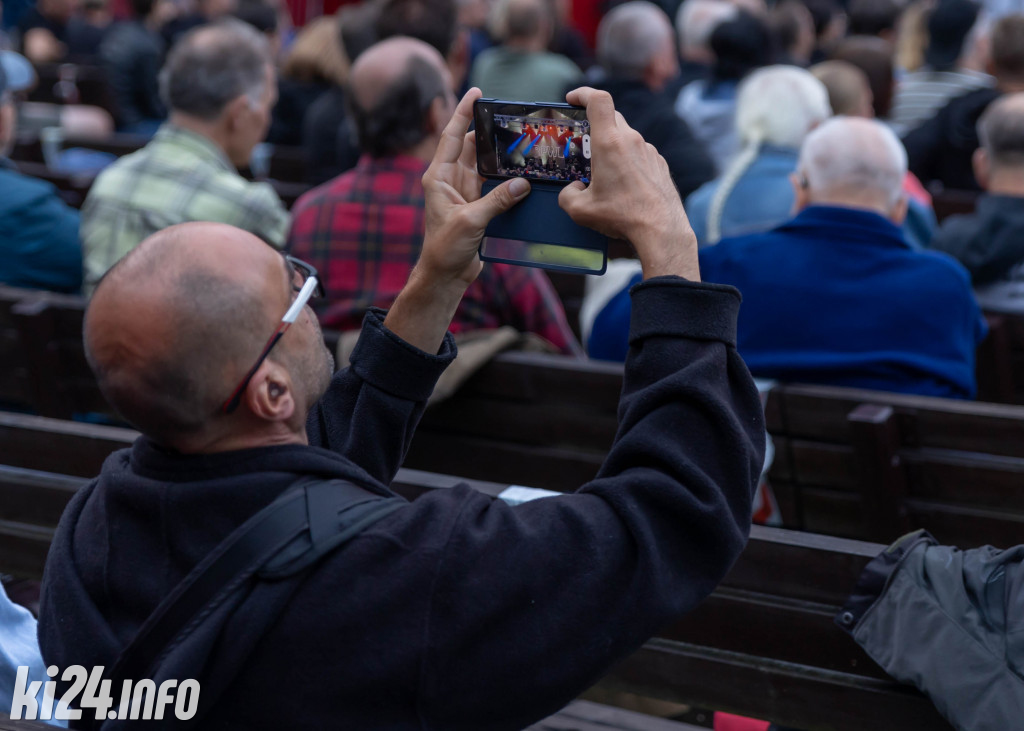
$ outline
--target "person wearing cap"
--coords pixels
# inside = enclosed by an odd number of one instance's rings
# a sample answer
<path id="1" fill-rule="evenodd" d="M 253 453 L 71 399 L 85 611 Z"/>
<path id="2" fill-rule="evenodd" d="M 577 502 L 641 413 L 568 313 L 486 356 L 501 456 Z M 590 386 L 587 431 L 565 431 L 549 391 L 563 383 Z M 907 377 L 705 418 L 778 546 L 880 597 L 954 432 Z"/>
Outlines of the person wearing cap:
<path id="1" fill-rule="evenodd" d="M 969 0 L 941 0 L 929 16 L 927 23 L 929 40 L 925 53 L 925 67 L 904 77 L 897 86 L 889 119 L 890 126 L 898 136 L 903 136 L 930 118 L 953 98 L 972 91 L 993 86 L 993 78 L 987 74 L 966 67 L 965 60 L 971 50 L 969 40 L 977 41 L 972 32 L 979 15 L 979 6 Z"/>
<path id="2" fill-rule="evenodd" d="M 0 192 L 0 251 L 0 283 L 11 286 L 74 293 L 80 291 L 82 276 L 82 253 L 78 235 L 79 213 L 64 203 L 53 185 L 19 173 L 13 163 L 7 158 L 16 137 L 16 112 L 13 94 L 28 88 L 35 82 L 34 70 L 25 58 L 11 51 L 0 51 Z"/>

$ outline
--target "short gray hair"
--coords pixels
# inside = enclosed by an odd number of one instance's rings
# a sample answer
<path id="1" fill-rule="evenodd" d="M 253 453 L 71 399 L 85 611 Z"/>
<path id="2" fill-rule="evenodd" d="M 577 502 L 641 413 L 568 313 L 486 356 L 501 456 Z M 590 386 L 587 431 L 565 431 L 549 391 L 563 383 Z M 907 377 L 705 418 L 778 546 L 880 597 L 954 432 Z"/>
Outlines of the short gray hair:
<path id="1" fill-rule="evenodd" d="M 1024 92 L 1004 96 L 989 105 L 978 121 L 977 128 L 980 143 L 993 165 L 1012 166 L 1024 166 Z"/>
<path id="2" fill-rule="evenodd" d="M 246 23 L 233 19 L 225 19 L 216 23 L 198 28 L 185 35 L 171 50 L 159 76 L 161 98 L 169 109 L 209 121 L 218 118 L 228 103 L 244 94 L 253 106 L 257 105 L 266 90 L 266 68 L 271 62 L 270 48 L 266 38 Z"/>
<path id="3" fill-rule="evenodd" d="M 709 49 L 712 32 L 722 23 L 732 19 L 740 12 L 737 6 L 726 0 L 685 0 L 680 6 L 676 16 L 676 29 L 679 39 L 680 48 L 685 50 L 702 49 Z"/>
<path id="4" fill-rule="evenodd" d="M 891 207 L 901 199 L 903 182 L 907 172 L 907 154 L 901 142 L 887 126 L 877 120 L 839 116 L 828 120 L 808 135 L 800 152 L 798 169 L 805 177 L 809 190 L 825 193 L 855 192 L 858 198 L 870 197 Z"/>
<path id="5" fill-rule="evenodd" d="M 672 29 L 667 17 L 661 9 L 646 0 L 635 0 L 617 7 L 607 14 L 599 26 L 597 42 L 597 58 L 599 63 L 610 75 L 628 78 L 638 78 L 642 76 L 651 60 L 659 51 L 659 44 L 672 39 Z"/>

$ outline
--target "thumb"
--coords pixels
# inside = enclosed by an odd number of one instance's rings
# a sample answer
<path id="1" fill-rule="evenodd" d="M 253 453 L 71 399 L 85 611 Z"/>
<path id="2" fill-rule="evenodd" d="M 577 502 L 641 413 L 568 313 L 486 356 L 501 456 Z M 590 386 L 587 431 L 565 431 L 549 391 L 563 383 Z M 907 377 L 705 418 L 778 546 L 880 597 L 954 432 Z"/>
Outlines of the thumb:
<path id="1" fill-rule="evenodd" d="M 587 189 L 585 184 L 580 181 L 574 181 L 563 188 L 559 195 L 559 205 L 569 216 L 574 218 L 573 214 L 575 210 L 578 210 L 583 201 L 582 197 Z"/>
<path id="2" fill-rule="evenodd" d="M 479 214 L 485 218 L 485 224 L 498 215 L 509 210 L 528 195 L 531 189 L 530 183 L 526 180 L 521 178 L 517 178 L 506 182 L 491 191 L 473 204 Z"/>

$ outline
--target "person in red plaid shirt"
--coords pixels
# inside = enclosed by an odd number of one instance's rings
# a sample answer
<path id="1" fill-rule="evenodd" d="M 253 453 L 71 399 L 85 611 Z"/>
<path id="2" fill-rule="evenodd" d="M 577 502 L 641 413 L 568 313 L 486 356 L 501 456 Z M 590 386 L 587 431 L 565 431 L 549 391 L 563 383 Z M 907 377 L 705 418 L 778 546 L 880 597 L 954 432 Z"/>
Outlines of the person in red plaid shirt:
<path id="1" fill-rule="evenodd" d="M 303 195 L 296 203 L 287 246 L 291 253 L 315 266 L 322 275 L 326 298 L 318 313 L 322 326 L 343 330 L 359 329 L 366 310 L 372 306 L 388 308 L 402 288 L 419 256 L 423 240 L 425 199 L 421 181 L 455 105 L 450 74 L 442 56 L 430 46 L 412 38 L 393 38 L 379 43 L 360 56 L 350 73 L 352 107 L 363 155 L 356 168 Z M 450 329 L 454 333 L 507 326 L 542 336 L 565 354 L 583 353 L 569 326 L 561 303 L 545 273 L 537 269 L 489 263 L 463 297 Z"/>

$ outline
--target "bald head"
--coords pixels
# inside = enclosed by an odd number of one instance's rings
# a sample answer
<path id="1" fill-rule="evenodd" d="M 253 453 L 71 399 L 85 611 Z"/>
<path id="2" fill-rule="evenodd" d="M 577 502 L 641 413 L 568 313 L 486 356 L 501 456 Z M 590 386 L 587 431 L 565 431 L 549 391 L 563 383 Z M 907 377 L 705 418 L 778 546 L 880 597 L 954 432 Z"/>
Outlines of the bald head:
<path id="1" fill-rule="evenodd" d="M 981 116 L 977 125 L 980 143 L 993 167 L 1010 168 L 1019 170 L 1024 169 L 1024 92 L 1002 96 L 991 104 Z"/>
<path id="2" fill-rule="evenodd" d="M 902 186 L 907 170 L 907 156 L 902 144 L 889 128 L 875 120 L 847 117 L 836 117 L 826 121 L 808 135 L 800 151 L 798 171 L 806 181 L 806 191 L 811 203 L 831 204 L 871 210 L 892 217 L 903 200 Z"/>
<path id="3" fill-rule="evenodd" d="M 810 68 L 810 72 L 824 85 L 828 92 L 829 102 L 834 114 L 861 117 L 873 117 L 872 95 L 867 76 L 863 71 L 847 61 L 832 60 L 820 63 Z"/>
<path id="4" fill-rule="evenodd" d="M 361 148 L 374 157 L 384 157 L 409 152 L 435 131 L 436 123 L 429 118 L 435 100 L 449 101 L 452 80 L 445 61 L 433 47 L 419 40 L 403 37 L 395 37 L 376 44 L 359 56 L 350 73 L 350 86 L 353 112 Z M 439 125 L 441 129 L 449 121 L 444 118 Z M 449 117 L 451 105 L 447 106 Z"/>
<path id="5" fill-rule="evenodd" d="M 148 238 L 107 273 L 95 291 L 86 315 L 84 333 L 86 353 L 106 399 L 136 428 L 160 443 L 173 446 L 208 429 L 218 417 L 219 407 L 252 363 L 288 305 L 291 288 L 281 255 L 253 235 L 229 226 L 210 223 L 188 223 L 168 228 Z"/>

